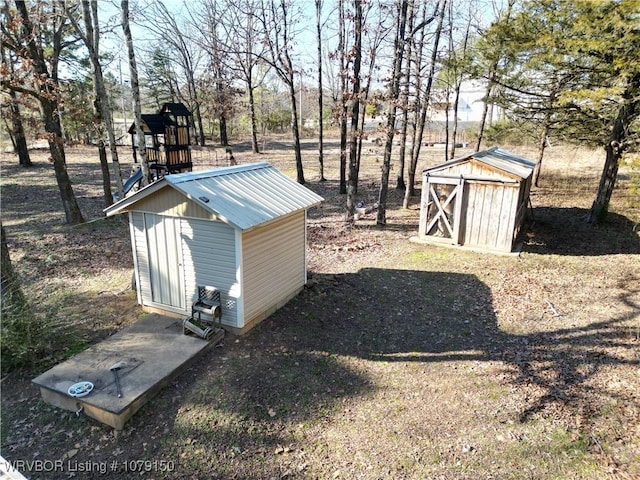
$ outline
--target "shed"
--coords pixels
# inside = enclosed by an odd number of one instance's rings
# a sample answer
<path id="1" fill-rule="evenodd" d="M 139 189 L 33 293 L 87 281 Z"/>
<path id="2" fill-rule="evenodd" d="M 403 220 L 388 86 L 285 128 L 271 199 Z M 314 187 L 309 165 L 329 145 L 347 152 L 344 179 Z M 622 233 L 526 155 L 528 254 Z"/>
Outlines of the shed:
<path id="1" fill-rule="evenodd" d="M 525 221 L 535 162 L 496 147 L 424 169 L 423 174 L 420 219 L 418 241 L 450 244 L 501 252 L 512 252 L 516 248 L 518 235 Z"/>
<path id="2" fill-rule="evenodd" d="M 324 199 L 283 174 L 269 163 L 262 162 L 208 170 L 168 175 L 107 208 L 107 216 L 127 212 L 129 217 L 138 301 L 148 311 L 177 316 L 189 316 L 199 286 L 213 286 L 220 291 L 222 308 L 221 323 L 234 333 L 244 333 L 294 297 L 307 283 L 306 252 L 306 211 Z"/>

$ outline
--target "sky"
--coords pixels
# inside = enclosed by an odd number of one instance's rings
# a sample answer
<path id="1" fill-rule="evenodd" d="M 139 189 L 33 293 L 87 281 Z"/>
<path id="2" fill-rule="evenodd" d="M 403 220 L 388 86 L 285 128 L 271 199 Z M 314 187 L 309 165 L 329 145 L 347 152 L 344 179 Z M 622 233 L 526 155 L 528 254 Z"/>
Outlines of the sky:
<path id="1" fill-rule="evenodd" d="M 317 65 L 316 14 L 314 0 L 294 0 L 294 5 L 300 9 L 301 15 L 301 21 L 299 25 L 294 48 L 294 58 L 301 64 L 305 77 L 313 78 Z M 106 22 L 111 26 L 112 33 L 105 29 L 100 50 L 117 52 L 117 56 L 121 58 L 123 78 L 128 78 L 126 51 L 124 47 L 122 29 L 120 25 L 120 0 L 99 0 L 99 14 L 101 23 Z M 334 21 L 327 22 L 327 17 L 335 10 L 337 0 L 324 0 L 322 13 L 323 31 L 323 50 L 327 51 L 336 48 L 337 44 Z M 148 47 L 152 37 L 150 33 L 135 22 L 141 18 L 136 13 L 138 9 L 142 8 L 152 0 L 136 1 L 130 1 L 131 27 L 134 40 L 134 45 Z M 495 17 L 497 11 L 504 8 L 504 0 L 466 0 L 479 11 L 484 23 Z M 194 6 L 201 2 L 194 0 L 187 2 L 183 0 L 164 0 L 164 5 L 179 18 L 186 14 L 187 5 Z M 115 64 L 108 67 L 112 73 L 119 75 L 118 68 Z M 464 4 L 463 0 L 452 0 L 459 6 Z M 138 59 L 139 64 L 143 58 L 141 54 Z"/>

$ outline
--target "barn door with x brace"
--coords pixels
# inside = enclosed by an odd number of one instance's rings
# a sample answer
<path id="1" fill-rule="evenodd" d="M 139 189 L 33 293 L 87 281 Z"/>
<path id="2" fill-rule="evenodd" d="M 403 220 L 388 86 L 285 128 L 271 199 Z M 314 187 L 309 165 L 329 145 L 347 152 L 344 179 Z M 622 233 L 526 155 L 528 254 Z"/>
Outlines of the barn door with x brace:
<path id="1" fill-rule="evenodd" d="M 456 244 L 460 243 L 460 232 L 464 185 L 463 177 L 457 178 L 437 177 L 427 176 L 427 180 L 422 198 L 423 203 L 420 223 L 419 234 L 428 236 L 446 243 Z"/>

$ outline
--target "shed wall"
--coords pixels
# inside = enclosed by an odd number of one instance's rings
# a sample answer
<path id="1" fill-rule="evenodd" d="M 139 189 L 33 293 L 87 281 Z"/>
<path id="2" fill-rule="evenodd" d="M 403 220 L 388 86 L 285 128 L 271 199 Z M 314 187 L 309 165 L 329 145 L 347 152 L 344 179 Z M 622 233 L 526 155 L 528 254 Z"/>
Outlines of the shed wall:
<path id="1" fill-rule="evenodd" d="M 235 230 L 224 222 L 184 218 L 182 222 L 182 245 L 186 303 L 190 311 L 190 307 L 197 297 L 197 285 L 209 285 L 217 288 L 221 291 L 222 314 L 221 320 L 223 324 L 235 327 L 241 327 L 238 312 L 241 292 L 238 263 L 236 256 L 236 241 Z"/>
<path id="2" fill-rule="evenodd" d="M 142 305 L 183 315 L 190 314 L 190 307 L 197 297 L 197 285 L 212 285 L 221 291 L 222 311 L 222 323 L 235 327 L 239 326 L 238 315 L 238 304 L 240 297 L 239 270 L 237 266 L 235 232 L 233 228 L 222 222 L 188 218 L 181 218 L 131 211 L 132 234 L 133 246 L 136 258 L 136 276 L 139 300 Z M 171 223 L 174 238 L 166 242 L 165 250 L 160 251 L 149 242 L 149 233 L 150 224 L 161 224 Z M 180 287 L 170 284 L 166 274 L 163 274 L 163 259 L 167 259 L 180 270 Z M 166 290 L 173 306 L 154 301 L 153 293 L 158 287 L 152 287 L 153 282 L 158 282 L 163 277 L 168 285 L 160 287 Z M 175 299 L 176 294 L 182 298 Z"/>
<path id="3" fill-rule="evenodd" d="M 458 176 L 481 178 L 489 180 L 512 181 L 517 181 L 516 177 L 505 172 L 496 169 L 484 164 L 472 160 L 451 165 L 446 168 L 438 169 L 431 171 L 431 175 Z"/>
<path id="4" fill-rule="evenodd" d="M 504 184 L 496 182 L 482 182 L 466 181 L 463 209 L 464 225 L 463 223 L 463 245 L 484 247 L 506 251 L 510 251 L 512 247 L 519 190 L 519 184 Z"/>
<path id="5" fill-rule="evenodd" d="M 273 311 L 301 289 L 306 282 L 305 238 L 305 212 L 303 211 L 246 232 L 242 236 L 243 272 L 243 292 L 245 325 L 255 318 Z"/>
<path id="6" fill-rule="evenodd" d="M 138 294 L 138 301 L 143 305 L 150 303 L 151 299 L 151 285 L 149 267 L 149 260 L 148 251 L 144 221 L 144 217 L 142 212 L 130 212 L 130 221 L 132 228 L 132 247 L 134 251 L 134 257 L 136 265 L 136 283 Z"/>
<path id="7" fill-rule="evenodd" d="M 191 201 L 181 193 L 172 188 L 166 187 L 138 201 L 135 207 L 136 211 L 141 211 L 171 216 L 182 217 L 200 218 L 210 220 L 215 220 L 216 218 L 213 214 L 196 203 Z"/>

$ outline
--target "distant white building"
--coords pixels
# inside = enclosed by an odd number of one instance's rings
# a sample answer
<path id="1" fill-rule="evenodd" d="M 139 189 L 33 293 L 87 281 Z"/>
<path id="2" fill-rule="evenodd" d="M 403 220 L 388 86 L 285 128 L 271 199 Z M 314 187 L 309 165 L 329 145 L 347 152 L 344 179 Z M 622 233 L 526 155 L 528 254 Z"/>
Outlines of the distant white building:
<path id="1" fill-rule="evenodd" d="M 486 94 L 486 82 L 482 82 L 475 80 L 463 81 L 460 91 L 458 110 L 458 120 L 462 122 L 481 122 L 484 106 L 484 98 Z M 447 118 L 446 111 L 447 99 L 445 90 L 434 90 L 432 97 L 434 100 L 430 113 L 430 120 L 434 122 L 444 122 Z M 496 120 L 502 116 L 502 112 L 500 108 L 492 105 L 488 113 L 488 119 Z M 449 97 L 449 121 L 452 122 L 454 117 L 453 105 L 455 98 L 455 92 L 451 91 Z"/>

